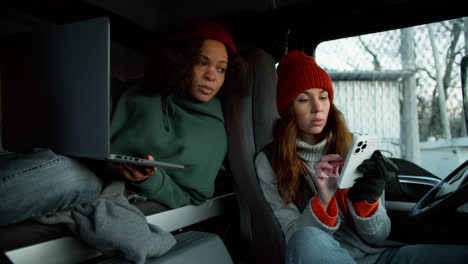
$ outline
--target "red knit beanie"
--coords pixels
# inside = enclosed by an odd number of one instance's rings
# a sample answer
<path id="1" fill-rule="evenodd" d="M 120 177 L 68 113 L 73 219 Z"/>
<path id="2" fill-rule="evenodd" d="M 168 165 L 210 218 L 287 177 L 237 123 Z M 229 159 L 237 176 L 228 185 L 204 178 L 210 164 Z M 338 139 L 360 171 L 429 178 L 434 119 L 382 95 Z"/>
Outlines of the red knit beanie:
<path id="1" fill-rule="evenodd" d="M 203 39 L 209 39 L 216 40 L 223 43 L 230 48 L 233 52 L 237 53 L 236 47 L 228 30 L 222 25 L 208 19 L 204 18 L 200 18 L 195 20 L 188 24 L 184 31 L 184 37 L 193 37 Z"/>
<path id="2" fill-rule="evenodd" d="M 277 104 L 278 112 L 281 115 L 288 105 L 302 92 L 311 88 L 321 88 L 327 91 L 331 102 L 333 99 L 333 89 L 330 77 L 323 69 L 319 67 L 313 58 L 299 51 L 291 51 L 280 60 L 277 70 L 278 83 L 277 84 Z"/>

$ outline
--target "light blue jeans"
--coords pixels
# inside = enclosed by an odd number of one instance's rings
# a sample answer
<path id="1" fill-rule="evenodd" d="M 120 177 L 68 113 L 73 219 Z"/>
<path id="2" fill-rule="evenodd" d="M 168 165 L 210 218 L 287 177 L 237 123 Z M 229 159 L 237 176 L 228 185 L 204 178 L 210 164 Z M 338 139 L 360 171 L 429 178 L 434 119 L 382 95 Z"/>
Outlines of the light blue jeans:
<path id="1" fill-rule="evenodd" d="M 288 242 L 286 252 L 286 264 L 306 264 L 311 263 L 315 264 L 319 263 L 326 264 L 334 264 L 338 263 L 342 264 L 351 263 L 356 263 L 346 250 L 340 246 L 340 244 L 330 235 L 324 231 L 318 228 L 310 226 L 299 228 L 293 235 L 292 235 Z"/>
<path id="2" fill-rule="evenodd" d="M 25 154 L 4 155 L 0 156 L 0 226 L 11 224 L 38 217 L 52 213 L 58 210 L 70 208 L 82 203 L 92 201 L 98 197 L 102 189 L 102 181 L 87 167 L 76 160 L 64 156 L 58 155 L 47 149 L 37 149 L 33 152 Z"/>
<path id="3" fill-rule="evenodd" d="M 324 263 L 357 263 L 348 253 L 333 237 L 322 230 L 314 227 L 303 227 L 295 232 L 288 242 L 286 253 L 286 264 L 301 264 L 312 263 L 317 264 Z M 453 263 L 468 263 L 468 246 L 456 245 L 446 245 L 422 244 L 420 245 L 411 245 L 389 249 L 383 252 L 376 263 L 381 264 L 422 263 L 426 264 Z"/>

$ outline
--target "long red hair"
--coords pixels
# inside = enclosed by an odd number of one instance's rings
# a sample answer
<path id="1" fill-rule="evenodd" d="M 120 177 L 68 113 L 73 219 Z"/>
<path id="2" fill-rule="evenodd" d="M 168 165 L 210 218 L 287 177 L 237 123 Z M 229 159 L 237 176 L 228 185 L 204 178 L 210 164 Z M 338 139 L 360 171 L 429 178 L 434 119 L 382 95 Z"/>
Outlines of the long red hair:
<path id="1" fill-rule="evenodd" d="M 298 135 L 298 129 L 295 110 L 292 103 L 290 103 L 279 119 L 274 124 L 272 133 L 273 135 L 272 147 L 274 151 L 272 157 L 272 166 L 277 176 L 277 185 L 280 195 L 286 205 L 294 201 L 298 190 L 301 174 L 301 166 L 300 159 L 297 153 L 296 142 Z M 325 148 L 325 154 L 338 154 L 343 157 L 345 157 L 351 144 L 352 136 L 348 128 L 342 112 L 338 110 L 334 104 L 330 101 L 330 109 L 327 123 L 323 130 L 319 136 L 320 141 L 326 138 L 327 142 Z"/>

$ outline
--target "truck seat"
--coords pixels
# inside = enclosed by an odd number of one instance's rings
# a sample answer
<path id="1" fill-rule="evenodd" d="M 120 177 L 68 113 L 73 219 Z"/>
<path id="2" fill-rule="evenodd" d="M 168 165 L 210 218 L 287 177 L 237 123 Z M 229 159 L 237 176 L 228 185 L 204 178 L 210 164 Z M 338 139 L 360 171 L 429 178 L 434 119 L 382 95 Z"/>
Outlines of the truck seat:
<path id="1" fill-rule="evenodd" d="M 238 200 L 240 212 L 241 255 L 245 255 L 246 259 L 253 260 L 252 263 L 284 263 L 285 241 L 282 230 L 271 208 L 265 199 L 257 177 L 254 163 L 256 154 L 271 140 L 271 132 L 273 123 L 278 116 L 276 108 L 276 71 L 274 58 L 263 50 L 255 48 L 247 52 L 245 57 L 248 65 L 247 82 L 247 92 L 243 93 L 232 94 L 224 105 L 224 112 L 228 137 L 228 158 L 234 182 L 234 191 Z"/>

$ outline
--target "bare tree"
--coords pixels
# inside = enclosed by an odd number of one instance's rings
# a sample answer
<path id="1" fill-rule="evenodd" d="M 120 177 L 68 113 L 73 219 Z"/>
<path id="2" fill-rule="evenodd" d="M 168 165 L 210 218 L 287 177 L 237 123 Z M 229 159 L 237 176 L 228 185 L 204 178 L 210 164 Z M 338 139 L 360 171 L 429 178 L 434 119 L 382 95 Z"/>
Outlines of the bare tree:
<path id="1" fill-rule="evenodd" d="M 434 61 L 434 66 L 436 73 L 436 86 L 438 94 L 439 111 L 443 133 L 444 138 L 451 139 L 450 127 L 449 124 L 446 107 L 445 91 L 443 81 L 439 56 L 439 52 L 437 46 L 435 42 L 435 38 L 432 26 L 431 24 L 428 24 L 427 27 L 429 35 L 429 39 L 431 44 Z"/>
<path id="2" fill-rule="evenodd" d="M 378 54 L 371 49 L 363 40 L 360 35 L 358 38 L 365 51 L 366 51 L 373 57 L 373 61 L 374 69 L 375 71 L 379 71 L 382 69 L 381 64 L 378 58 Z"/>
<path id="3" fill-rule="evenodd" d="M 447 50 L 445 62 L 446 62 L 445 72 L 443 78 L 444 91 L 447 95 L 447 90 L 453 82 L 452 74 L 454 66 L 456 65 L 456 59 L 457 55 L 462 54 L 462 49 L 457 50 L 457 45 L 459 41 L 463 27 L 463 19 L 455 19 L 457 20 L 452 20 L 448 22 L 449 26 L 446 26 L 447 30 L 451 33 L 451 41 L 448 50 Z M 456 82 L 459 83 L 459 81 L 457 78 Z M 446 25 L 443 22 L 442 25 Z"/>
<path id="4" fill-rule="evenodd" d="M 462 35 L 464 26 L 463 24 L 465 19 L 461 18 L 460 19 L 452 20 L 447 22 L 443 22 L 442 25 L 444 25 L 447 31 L 451 32 L 451 41 L 448 49 L 446 55 L 446 66 L 443 79 L 444 90 L 446 95 L 448 94 L 448 88 L 460 84 L 459 74 L 452 74 L 459 72 L 459 61 L 457 61 L 458 56 L 463 56 L 463 47 L 460 49 L 458 44 Z M 460 125 L 460 121 L 464 119 L 464 113 L 462 108 L 461 117 L 454 116 L 449 118 L 450 123 L 450 127 L 455 128 L 451 130 L 452 132 L 452 137 L 463 137 L 467 135 L 466 129 L 466 125 Z"/>
<path id="5" fill-rule="evenodd" d="M 446 98 L 449 88 L 459 84 L 460 81 L 457 72 L 454 68 L 458 65 L 457 58 L 463 53 L 463 49 L 460 49 L 458 44 L 460 39 L 463 26 L 463 19 L 459 19 L 439 23 L 437 26 L 450 34 L 449 42 L 446 50 L 442 51 L 440 47 L 436 47 L 434 32 L 430 41 L 432 48 L 435 66 L 435 74 L 432 69 L 426 68 L 418 68 L 418 70 L 425 72 L 429 78 L 433 79 L 436 83 L 436 89 L 434 89 L 431 103 L 432 111 L 425 113 L 430 115 L 429 122 L 433 136 L 440 136 L 448 138 L 466 135 L 466 129 L 458 124 L 460 117 L 454 116 L 449 117 L 442 112 L 447 112 L 446 106 Z M 433 32 L 436 25 L 429 25 Z M 444 54 L 442 61 L 439 54 Z M 451 127 L 456 129 L 450 129 Z"/>

